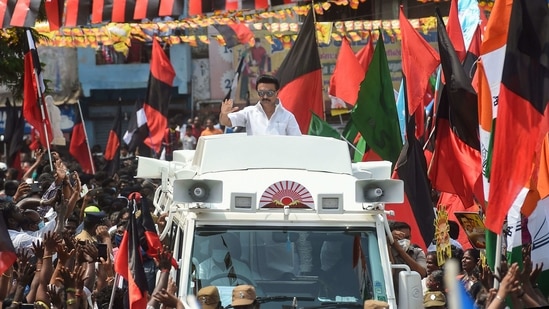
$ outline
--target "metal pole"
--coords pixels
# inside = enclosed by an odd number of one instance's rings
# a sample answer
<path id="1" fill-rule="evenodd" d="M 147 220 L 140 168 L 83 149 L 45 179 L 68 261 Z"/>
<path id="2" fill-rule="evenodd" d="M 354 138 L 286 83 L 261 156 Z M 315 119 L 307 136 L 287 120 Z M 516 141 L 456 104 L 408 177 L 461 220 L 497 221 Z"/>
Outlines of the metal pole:
<path id="1" fill-rule="evenodd" d="M 340 133 L 340 138 L 343 140 L 357 152 L 362 156 L 364 156 L 364 153 L 362 152 L 358 149 L 357 149 L 355 145 L 354 145 L 350 142 L 342 135 Z"/>
<path id="2" fill-rule="evenodd" d="M 89 157 L 91 164 L 92 170 L 92 174 L 95 174 L 95 168 L 91 151 L 89 144 L 87 133 L 84 120 L 82 113 L 81 106 L 79 100 L 77 100 L 78 107 L 79 113 L 84 131 L 85 139 L 88 151 Z"/>
<path id="3" fill-rule="evenodd" d="M 502 240 L 502 234 L 501 232 L 497 234 L 496 243 L 495 253 L 494 264 L 494 274 L 498 276 L 497 277 L 501 276 L 501 275 L 498 269 L 501 265 L 500 266 L 501 262 Z M 497 289 L 499 288 L 499 282 L 494 275 L 494 280 L 493 287 Z"/>
<path id="4" fill-rule="evenodd" d="M 118 284 L 119 278 L 119 274 L 117 273 L 116 272 L 115 277 L 113 284 L 111 295 L 109 303 L 109 307 L 107 308 L 112 309 L 113 307 L 113 305 L 115 296 L 115 292 Z"/>

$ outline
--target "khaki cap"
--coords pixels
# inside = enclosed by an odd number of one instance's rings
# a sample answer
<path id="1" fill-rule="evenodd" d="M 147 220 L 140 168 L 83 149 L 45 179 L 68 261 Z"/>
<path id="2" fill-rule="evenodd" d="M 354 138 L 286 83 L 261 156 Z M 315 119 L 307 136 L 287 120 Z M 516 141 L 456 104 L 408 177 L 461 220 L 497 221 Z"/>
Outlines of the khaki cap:
<path id="1" fill-rule="evenodd" d="M 232 296 L 232 306 L 238 306 L 249 305 L 253 303 L 256 299 L 256 292 L 254 287 L 250 285 L 239 285 L 241 286 L 237 286 L 233 289 Z"/>
<path id="2" fill-rule="evenodd" d="M 213 286 L 207 286 L 201 289 L 200 289 L 197 295 L 197 299 L 200 304 L 202 309 L 213 309 L 217 308 L 220 301 L 220 298 L 219 293 L 217 287 Z"/>
<path id="3" fill-rule="evenodd" d="M 435 291 L 431 292 L 427 292 L 424 296 L 424 306 L 425 308 L 432 307 L 445 306 L 446 304 L 446 298 L 444 294 L 442 292 L 438 291 Z"/>
<path id="4" fill-rule="evenodd" d="M 387 309 L 389 308 L 389 304 L 387 302 L 376 300 L 366 300 L 364 304 L 364 309 Z"/>

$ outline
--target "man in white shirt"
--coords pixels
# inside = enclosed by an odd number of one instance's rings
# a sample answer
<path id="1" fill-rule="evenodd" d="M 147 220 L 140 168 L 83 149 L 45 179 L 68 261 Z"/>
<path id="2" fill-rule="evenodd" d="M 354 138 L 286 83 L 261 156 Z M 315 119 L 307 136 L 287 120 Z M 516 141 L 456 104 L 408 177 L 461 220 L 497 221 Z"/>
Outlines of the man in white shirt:
<path id="1" fill-rule="evenodd" d="M 198 279 L 205 280 L 202 284 L 221 286 L 225 286 L 250 283 L 255 284 L 252 272 L 247 264 L 239 260 L 241 249 L 240 240 L 235 234 L 229 233 L 209 237 L 208 242 L 208 248 L 209 258 L 200 263 L 197 268 L 198 272 Z"/>
<path id="2" fill-rule="evenodd" d="M 229 127 L 239 126 L 240 127 L 246 127 L 246 131 L 248 135 L 302 135 L 294 115 L 283 107 L 278 98 L 279 82 L 274 76 L 268 75 L 263 75 L 257 78 L 256 89 L 261 100 L 257 104 L 250 106 L 238 111 L 238 107 L 233 107 L 233 101 L 229 99 L 222 102 L 219 120 L 222 125 Z"/>
<path id="3" fill-rule="evenodd" d="M 41 237 L 29 234 L 22 230 L 21 226 L 24 222 L 25 218 L 22 211 L 13 203 L 8 202 L 3 205 L 3 211 L 4 219 L 9 234 L 12 242 L 16 251 L 23 249 L 31 252 L 33 242 L 37 243 L 42 241 Z"/>

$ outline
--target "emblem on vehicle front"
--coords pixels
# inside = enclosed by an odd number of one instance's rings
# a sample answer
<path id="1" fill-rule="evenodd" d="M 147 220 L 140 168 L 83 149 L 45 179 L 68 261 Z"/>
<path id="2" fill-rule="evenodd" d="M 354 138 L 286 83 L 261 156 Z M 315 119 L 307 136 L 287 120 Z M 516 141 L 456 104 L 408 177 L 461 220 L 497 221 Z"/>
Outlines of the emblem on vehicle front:
<path id="1" fill-rule="evenodd" d="M 287 180 L 277 182 L 269 186 L 263 193 L 260 199 L 259 206 L 261 208 L 281 208 L 288 206 L 291 208 L 314 208 L 314 200 L 308 189 L 296 182 Z"/>

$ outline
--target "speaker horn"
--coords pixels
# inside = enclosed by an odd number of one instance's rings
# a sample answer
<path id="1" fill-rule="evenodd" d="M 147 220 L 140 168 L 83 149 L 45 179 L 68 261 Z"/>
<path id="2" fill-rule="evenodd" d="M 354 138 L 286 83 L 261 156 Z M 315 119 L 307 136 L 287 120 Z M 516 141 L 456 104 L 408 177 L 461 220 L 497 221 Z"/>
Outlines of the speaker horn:
<path id="1" fill-rule="evenodd" d="M 174 180 L 173 189 L 173 199 L 175 203 L 194 203 L 198 202 L 207 203 L 222 203 L 223 182 L 218 180 L 185 179 L 178 179 Z"/>
<path id="2" fill-rule="evenodd" d="M 356 181 L 356 202 L 361 203 L 404 203 L 404 184 L 402 180 L 384 179 L 385 180 L 375 179 L 368 179 L 364 180 L 360 180 Z"/>

